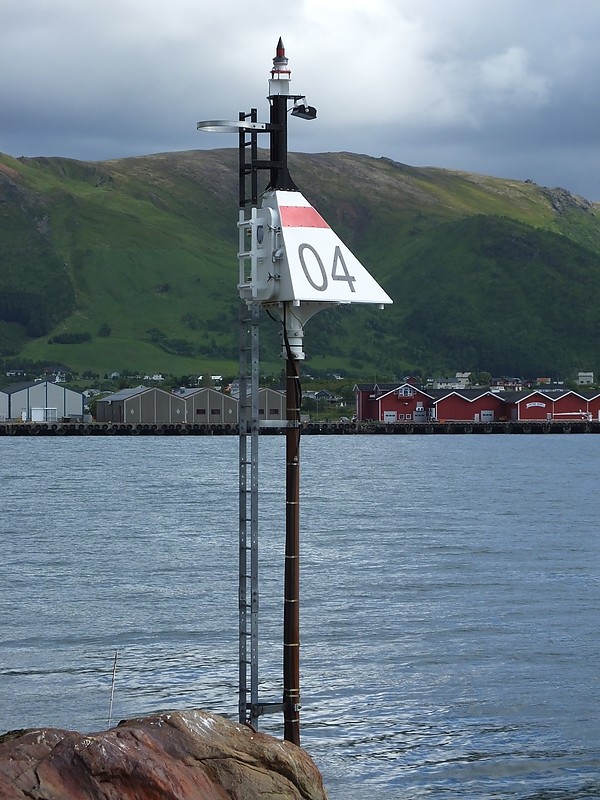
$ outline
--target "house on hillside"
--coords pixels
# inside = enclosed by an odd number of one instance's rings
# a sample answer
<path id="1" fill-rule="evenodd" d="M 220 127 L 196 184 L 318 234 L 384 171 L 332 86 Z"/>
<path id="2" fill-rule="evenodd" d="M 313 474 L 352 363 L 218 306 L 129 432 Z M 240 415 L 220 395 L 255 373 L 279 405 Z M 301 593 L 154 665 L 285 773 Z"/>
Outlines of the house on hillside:
<path id="1" fill-rule="evenodd" d="M 309 399 L 321 403 L 331 405 L 342 405 L 344 401 L 342 397 L 333 393 L 325 388 L 317 390 L 303 390 L 303 399 Z"/>
<path id="2" fill-rule="evenodd" d="M 83 420 L 84 410 L 84 397 L 82 393 L 54 383 L 48 380 L 12 384 L 2 390 L 9 397 L 6 412 L 6 419 L 18 419 L 37 422 L 52 422 L 75 419 Z"/>
<path id="3" fill-rule="evenodd" d="M 457 382 L 455 376 L 437 376 L 433 381 L 432 388 L 437 389 L 445 389 L 450 390 L 454 389 L 461 388 Z"/>
<path id="4" fill-rule="evenodd" d="M 240 390 L 240 383 L 239 379 L 234 379 L 229 385 L 225 387 L 224 391 L 229 394 L 236 399 L 239 398 Z"/>
<path id="5" fill-rule="evenodd" d="M 594 375 L 593 371 L 583 372 L 579 371 L 578 374 L 577 381 L 578 385 L 590 385 L 594 383 Z"/>
<path id="6" fill-rule="evenodd" d="M 492 378 L 490 381 L 490 387 L 497 388 L 507 391 L 515 391 L 520 390 L 523 386 L 523 382 L 521 378 L 517 377 L 512 377 L 502 376 L 497 378 Z"/>

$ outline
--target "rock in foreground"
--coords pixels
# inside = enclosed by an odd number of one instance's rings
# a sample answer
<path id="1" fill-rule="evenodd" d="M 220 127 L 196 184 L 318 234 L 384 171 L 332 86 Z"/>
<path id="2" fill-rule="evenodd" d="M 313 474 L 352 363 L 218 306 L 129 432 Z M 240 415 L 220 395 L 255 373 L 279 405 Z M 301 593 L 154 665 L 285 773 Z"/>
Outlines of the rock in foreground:
<path id="1" fill-rule="evenodd" d="M 31 730 L 6 735 L 0 739 L 0 800 L 260 800 L 327 800 L 321 776 L 311 759 L 302 749 L 215 715 L 200 711 L 178 711 L 121 722 L 117 727 L 100 733 L 84 734 L 52 728 Z"/>

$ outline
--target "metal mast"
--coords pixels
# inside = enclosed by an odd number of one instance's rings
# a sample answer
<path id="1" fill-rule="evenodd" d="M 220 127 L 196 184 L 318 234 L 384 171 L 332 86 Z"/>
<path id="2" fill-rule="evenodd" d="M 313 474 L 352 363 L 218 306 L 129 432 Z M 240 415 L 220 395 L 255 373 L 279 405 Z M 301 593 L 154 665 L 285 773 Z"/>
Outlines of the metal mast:
<path id="1" fill-rule="evenodd" d="M 283 695 L 284 739 L 300 745 L 300 630 L 300 574 L 299 569 L 300 547 L 299 491 L 300 481 L 300 410 L 301 398 L 298 354 L 290 347 L 286 326 L 287 307 L 284 307 L 283 331 L 286 362 L 286 491 L 283 640 Z M 270 118 L 272 128 L 270 136 L 271 176 L 267 191 L 297 191 L 288 169 L 287 116 L 288 111 L 290 72 L 281 37 L 278 42 L 269 84 Z"/>
<path id="2" fill-rule="evenodd" d="M 300 390 L 297 354 L 289 345 L 285 324 L 283 332 L 286 356 L 286 529 L 285 543 L 283 646 L 283 703 L 260 703 L 258 694 L 258 434 L 261 423 L 258 417 L 259 368 L 258 323 L 262 295 L 258 284 L 259 261 L 263 261 L 264 219 L 257 214 L 257 174 L 259 170 L 269 170 L 268 191 L 298 191 L 288 171 L 287 118 L 289 100 L 303 100 L 289 93 L 290 72 L 281 37 L 277 46 L 269 83 L 270 121 L 268 125 L 258 123 L 255 108 L 247 114 L 240 113 L 239 153 L 240 207 L 239 229 L 240 293 L 246 300 L 246 310 L 242 311 L 240 335 L 240 410 L 239 443 L 240 549 L 239 578 L 239 719 L 256 727 L 260 714 L 284 710 L 284 739 L 299 745 L 300 676 L 299 671 L 299 488 Z M 257 132 L 268 130 L 270 137 L 269 161 L 258 160 Z M 294 107 L 292 114 L 310 119 L 316 118 L 316 110 L 300 103 Z M 250 217 L 245 217 L 245 205 L 251 205 Z"/>
<path id="3" fill-rule="evenodd" d="M 385 304 L 393 302 L 295 186 L 288 171 L 287 114 L 305 119 L 316 119 L 316 110 L 307 104 L 305 96 L 289 94 L 290 73 L 283 43 L 279 38 L 269 81 L 270 122 L 257 122 L 256 109 L 240 113 L 237 121 L 211 120 L 198 123 L 198 129 L 239 133 L 239 294 L 243 302 L 240 319 L 239 520 L 239 719 L 256 727 L 261 714 L 283 710 L 285 740 L 300 745 L 300 593 L 299 547 L 300 413 L 300 361 L 305 358 L 303 350 L 304 325 L 316 312 L 338 304 L 363 303 Z M 258 404 L 259 382 L 259 308 L 269 307 L 282 321 L 283 355 L 286 361 L 286 485 L 283 644 L 283 702 L 262 703 L 258 695 L 258 613 L 259 607 L 258 560 L 258 429 L 271 423 L 259 419 Z M 270 134 L 269 159 L 258 158 L 257 133 Z M 269 171 L 269 180 L 258 207 L 258 171 Z"/>

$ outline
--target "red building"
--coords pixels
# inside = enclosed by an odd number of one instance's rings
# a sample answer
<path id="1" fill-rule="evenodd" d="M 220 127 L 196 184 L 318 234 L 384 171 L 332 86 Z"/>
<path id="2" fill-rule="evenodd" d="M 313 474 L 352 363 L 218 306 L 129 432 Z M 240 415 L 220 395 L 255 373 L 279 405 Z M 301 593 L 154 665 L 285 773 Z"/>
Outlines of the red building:
<path id="1" fill-rule="evenodd" d="M 589 393 L 588 404 L 588 412 L 592 415 L 592 419 L 600 421 L 600 392 L 595 391 Z M 583 395 L 583 391 L 581 394 Z"/>
<path id="2" fill-rule="evenodd" d="M 550 390 L 536 390 L 521 396 L 515 397 L 513 403 L 513 411 L 511 418 L 515 420 L 525 420 L 540 421 L 555 420 L 560 421 L 600 419 L 600 394 L 596 391 L 575 391 L 569 390 L 554 392 Z"/>
<path id="3" fill-rule="evenodd" d="M 514 397 L 512 404 L 511 402 L 512 409 L 511 418 L 514 420 L 539 421 L 552 419 L 554 403 L 554 398 L 541 390 L 535 390 L 520 397 Z"/>
<path id="4" fill-rule="evenodd" d="M 567 419 L 600 419 L 600 396 L 595 392 L 585 392 L 571 391 L 554 400 L 553 418 L 558 420 Z"/>
<path id="5" fill-rule="evenodd" d="M 527 391 L 499 392 L 481 388 L 463 389 L 432 389 L 419 387 L 406 382 L 399 384 L 363 384 L 355 386 L 357 421 L 399 422 L 464 421 L 489 423 L 496 421 L 550 421 L 600 420 L 600 392 L 593 390 L 538 389 Z"/>
<path id="6" fill-rule="evenodd" d="M 409 383 L 399 384 L 363 384 L 355 386 L 356 406 L 356 416 L 359 421 L 369 420 L 392 423 L 399 421 L 425 422 L 431 419 L 434 412 L 433 405 L 433 395 Z"/>
<path id="7" fill-rule="evenodd" d="M 455 390 L 445 393 L 434 401 L 435 409 L 435 418 L 439 421 L 464 421 L 485 422 L 504 421 L 511 418 L 503 394 L 485 389 L 466 389 L 464 390 Z"/>

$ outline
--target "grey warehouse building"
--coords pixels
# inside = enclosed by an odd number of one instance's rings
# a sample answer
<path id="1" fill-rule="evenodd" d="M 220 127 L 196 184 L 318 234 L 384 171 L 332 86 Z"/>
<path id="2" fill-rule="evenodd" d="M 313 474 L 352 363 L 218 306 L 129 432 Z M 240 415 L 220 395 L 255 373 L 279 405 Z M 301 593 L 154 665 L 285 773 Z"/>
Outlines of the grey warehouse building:
<path id="1" fill-rule="evenodd" d="M 259 420 L 282 420 L 286 419 L 286 396 L 284 392 L 269 388 L 261 388 L 259 391 Z"/>
<path id="2" fill-rule="evenodd" d="M 182 388 L 171 393 L 159 388 L 140 386 L 123 390 L 98 400 L 96 406 L 96 421 L 101 423 L 170 424 L 176 423 L 189 424 L 221 424 L 225 423 L 234 425 L 238 423 L 239 403 L 235 397 L 209 387 L 199 388 Z M 285 394 L 272 389 L 259 389 L 259 418 L 272 421 L 286 419 Z"/>
<path id="3" fill-rule="evenodd" d="M 204 388 L 183 388 L 176 392 L 176 396 L 184 398 L 186 405 L 188 423 L 225 423 L 238 424 L 238 403 L 235 398 L 209 387 Z"/>
<path id="4" fill-rule="evenodd" d="M 98 400 L 96 406 L 96 422 L 123 423 L 186 423 L 186 406 L 184 398 L 157 388 L 139 387 L 124 389 L 118 392 Z"/>
<path id="5" fill-rule="evenodd" d="M 5 391 L 0 389 L 0 422 L 6 421 L 9 417 L 9 396 Z"/>
<path id="6" fill-rule="evenodd" d="M 13 384 L 3 389 L 1 393 L 0 406 L 0 419 L 4 413 L 6 419 L 40 422 L 49 422 L 73 419 L 83 419 L 84 407 L 84 398 L 83 394 L 58 384 L 46 380 Z"/>

